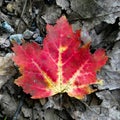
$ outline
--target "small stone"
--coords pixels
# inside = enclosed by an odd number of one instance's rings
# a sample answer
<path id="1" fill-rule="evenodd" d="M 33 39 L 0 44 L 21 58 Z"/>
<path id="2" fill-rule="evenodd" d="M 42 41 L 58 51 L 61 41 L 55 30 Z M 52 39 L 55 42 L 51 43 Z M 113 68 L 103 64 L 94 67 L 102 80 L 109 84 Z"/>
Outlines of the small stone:
<path id="1" fill-rule="evenodd" d="M 15 112 L 17 108 L 17 102 L 15 101 L 16 100 L 11 97 L 10 96 L 8 93 L 5 93 L 0 100 L 2 110 L 1 113 L 8 116 L 9 117 L 13 117 L 13 115 Z"/>
<path id="2" fill-rule="evenodd" d="M 8 22 L 4 21 L 5 22 L 1 23 L 2 28 L 4 28 L 7 32 L 12 33 L 14 32 L 14 29 L 10 26 L 12 25 L 8 24 Z"/>
<path id="3" fill-rule="evenodd" d="M 38 36 L 35 40 L 36 42 L 41 43 L 42 43 L 43 39 L 41 36 Z"/>
<path id="4" fill-rule="evenodd" d="M 34 33 L 34 32 L 31 31 L 27 29 L 23 34 L 23 37 L 26 39 L 30 39 Z"/>
<path id="5" fill-rule="evenodd" d="M 80 29 L 82 25 L 79 21 L 77 21 L 72 24 L 73 31 L 80 30 Z"/>
<path id="6" fill-rule="evenodd" d="M 25 118 L 30 118 L 32 112 L 30 108 L 28 108 L 22 107 L 22 111 Z"/>
<path id="7" fill-rule="evenodd" d="M 81 30 L 81 39 L 84 44 L 91 42 L 92 39 L 91 38 L 86 28 L 86 27 L 83 26 Z"/>
<path id="8" fill-rule="evenodd" d="M 8 3 L 10 4 L 7 4 L 6 8 L 9 12 L 13 12 L 14 10 L 14 5 L 12 3 Z"/>
<path id="9" fill-rule="evenodd" d="M 68 0 L 56 0 L 56 4 L 62 8 L 63 9 L 67 10 L 69 8 L 69 4 Z"/>
<path id="10" fill-rule="evenodd" d="M 15 41 L 19 44 L 22 44 L 23 36 L 22 34 L 13 34 L 15 35 L 11 35 L 9 39 L 11 42 Z"/>
<path id="11" fill-rule="evenodd" d="M 51 6 L 53 7 L 47 7 L 45 13 L 42 17 L 45 21 L 47 23 L 51 24 L 55 24 L 57 19 L 60 17 L 61 13 L 61 9 L 60 8 L 56 6 Z"/>

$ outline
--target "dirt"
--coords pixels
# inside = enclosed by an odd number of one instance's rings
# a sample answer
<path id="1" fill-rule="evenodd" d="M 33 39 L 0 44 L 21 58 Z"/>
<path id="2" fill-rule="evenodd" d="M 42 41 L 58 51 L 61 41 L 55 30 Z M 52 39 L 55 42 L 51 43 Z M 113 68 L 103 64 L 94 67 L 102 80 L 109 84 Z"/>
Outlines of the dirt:
<path id="1" fill-rule="evenodd" d="M 120 120 L 120 27 L 120 4 L 119 0 L 103 0 L 101 3 L 101 0 L 51 0 L 1 0 L 0 3 L 0 120 L 94 120 Z M 26 42 L 35 41 L 41 45 L 46 34 L 46 24 L 48 23 L 53 25 L 60 16 L 65 15 L 72 26 L 74 30 L 83 29 L 88 32 L 92 40 L 91 51 L 92 52 L 99 48 L 104 48 L 109 58 L 107 63 L 97 75 L 99 79 L 103 79 L 103 86 L 93 86 L 98 89 L 98 90 L 92 94 L 88 95 L 84 100 L 78 100 L 74 98 L 70 98 L 67 94 L 59 94 L 45 99 L 35 100 L 31 99 L 29 95 L 24 93 L 21 88 L 14 84 L 15 79 L 19 77 L 20 75 L 18 68 L 14 63 L 11 58 L 12 54 L 14 54 L 11 48 L 12 46 L 12 37 L 15 37 L 16 42 L 21 45 L 22 41 L 21 38 L 24 38 Z"/>

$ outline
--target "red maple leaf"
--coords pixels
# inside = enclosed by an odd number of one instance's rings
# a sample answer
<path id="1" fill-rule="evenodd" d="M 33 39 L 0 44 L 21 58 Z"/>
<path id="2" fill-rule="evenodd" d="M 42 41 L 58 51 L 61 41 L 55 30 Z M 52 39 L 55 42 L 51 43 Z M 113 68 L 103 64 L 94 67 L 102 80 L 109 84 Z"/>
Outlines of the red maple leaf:
<path id="1" fill-rule="evenodd" d="M 56 23 L 56 25 L 52 26 L 51 25 L 47 25 L 47 34 L 44 40 L 43 47 L 42 49 L 38 44 L 34 42 L 30 43 L 26 43 L 22 45 L 15 44 L 13 48 L 12 48 L 15 53 L 15 55 L 13 58 L 14 62 L 19 66 L 19 69 L 22 75 L 17 80 L 16 78 L 15 83 L 23 88 L 24 92 L 29 93 L 31 94 L 33 99 L 43 98 L 47 97 L 52 96 L 58 93 L 62 93 L 66 92 L 68 95 L 76 98 L 81 99 L 86 95 L 89 94 L 94 91 L 89 85 L 96 84 L 99 82 L 96 77 L 96 73 L 106 62 L 108 58 L 105 54 L 105 51 L 102 49 L 98 49 L 94 54 L 90 53 L 89 47 L 90 43 L 84 44 L 86 45 L 81 45 L 80 40 L 80 31 L 73 32 L 71 25 L 67 22 L 66 17 L 62 16 Z"/>

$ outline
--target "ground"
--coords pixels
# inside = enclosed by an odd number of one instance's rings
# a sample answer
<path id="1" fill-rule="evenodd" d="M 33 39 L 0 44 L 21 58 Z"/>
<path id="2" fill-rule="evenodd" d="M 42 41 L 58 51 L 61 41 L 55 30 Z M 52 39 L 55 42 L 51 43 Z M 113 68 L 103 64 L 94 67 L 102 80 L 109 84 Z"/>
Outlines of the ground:
<path id="1" fill-rule="evenodd" d="M 69 0 L 6 0 L 1 0 L 0 3 L 0 120 L 94 120 L 120 120 L 120 33 L 119 29 L 120 23 L 120 4 L 119 0 Z M 85 32 L 88 31 L 90 39 L 92 39 L 91 51 L 94 51 L 99 48 L 104 48 L 109 58 L 106 65 L 102 69 L 97 75 L 99 79 L 103 79 L 103 85 L 93 86 L 99 89 L 95 92 L 87 96 L 82 100 L 76 100 L 78 99 L 68 97 L 66 94 L 59 94 L 55 96 L 44 99 L 36 100 L 32 100 L 29 95 L 25 94 L 20 87 L 14 84 L 14 80 L 20 76 L 19 70 L 10 57 L 14 54 L 11 49 L 12 45 L 11 40 L 12 42 L 11 36 L 17 34 L 19 34 L 18 41 L 16 42 L 21 43 L 21 35 L 27 41 L 33 40 L 41 44 L 42 40 L 46 34 L 46 23 L 55 24 L 56 20 L 63 15 L 65 15 L 72 26 L 74 30 L 83 29 Z M 40 38 L 36 40 L 36 36 L 40 36 Z M 6 26 L 2 23 L 8 22 Z"/>

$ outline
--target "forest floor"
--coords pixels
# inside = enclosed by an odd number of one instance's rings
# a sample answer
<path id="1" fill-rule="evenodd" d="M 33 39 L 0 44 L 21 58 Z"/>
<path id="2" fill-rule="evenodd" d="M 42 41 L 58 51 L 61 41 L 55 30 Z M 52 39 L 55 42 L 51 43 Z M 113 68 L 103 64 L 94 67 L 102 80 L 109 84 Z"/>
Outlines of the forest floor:
<path id="1" fill-rule="evenodd" d="M 68 0 L 1 0 L 0 3 L 0 120 L 120 120 L 120 27 L 120 1 L 118 0 Z M 11 58 L 13 52 L 11 48 L 12 44 L 11 42 L 14 37 L 19 44 L 23 38 L 27 41 L 35 41 L 41 44 L 46 34 L 46 23 L 54 25 L 57 19 L 63 15 L 65 15 L 69 22 L 72 26 L 74 30 L 84 28 L 85 32 L 88 31 L 90 36 L 92 39 L 92 43 L 91 48 L 93 51 L 99 48 L 104 48 L 109 58 L 106 65 L 102 69 L 97 75 L 99 79 L 103 79 L 103 85 L 97 85 L 97 91 L 89 95 L 83 100 L 78 100 L 74 98 L 70 98 L 67 94 L 59 94 L 45 99 L 37 100 L 32 100 L 29 95 L 25 94 L 21 88 L 14 84 L 15 79 L 20 76 L 19 70 L 14 63 Z"/>

